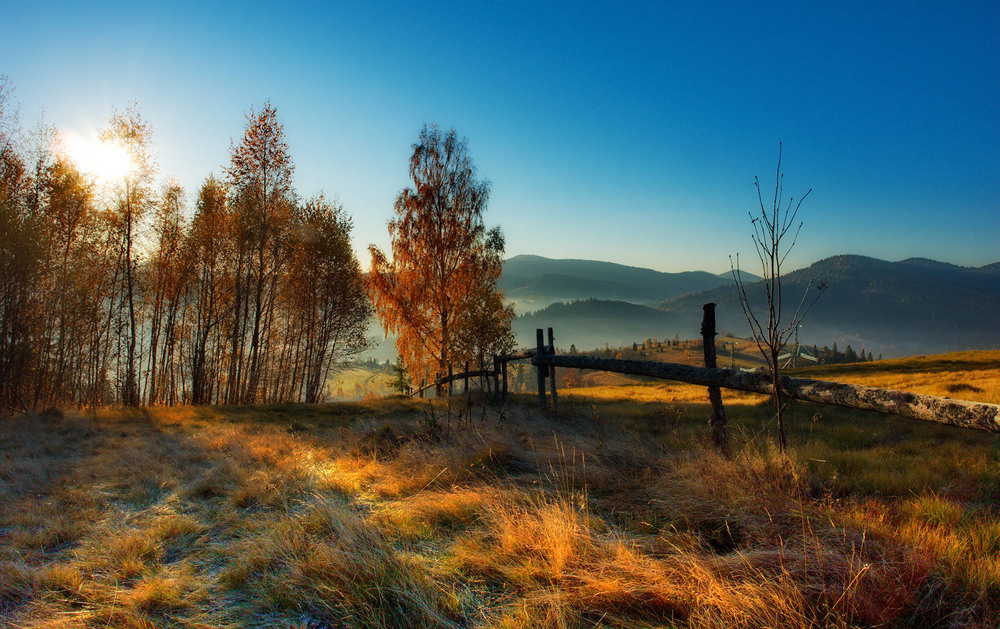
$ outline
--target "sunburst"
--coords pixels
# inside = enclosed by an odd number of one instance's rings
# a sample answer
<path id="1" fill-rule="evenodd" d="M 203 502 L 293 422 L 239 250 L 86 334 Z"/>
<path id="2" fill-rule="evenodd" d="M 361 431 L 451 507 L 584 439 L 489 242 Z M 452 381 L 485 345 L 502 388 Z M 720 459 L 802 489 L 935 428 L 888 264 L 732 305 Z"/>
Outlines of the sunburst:
<path id="1" fill-rule="evenodd" d="M 71 132 L 65 138 L 65 145 L 67 153 L 81 171 L 88 173 L 94 176 L 98 183 L 103 184 L 112 183 L 128 175 L 131 170 L 131 160 L 128 152 L 125 148 L 113 143 L 104 142 L 96 138 L 88 138 Z"/>

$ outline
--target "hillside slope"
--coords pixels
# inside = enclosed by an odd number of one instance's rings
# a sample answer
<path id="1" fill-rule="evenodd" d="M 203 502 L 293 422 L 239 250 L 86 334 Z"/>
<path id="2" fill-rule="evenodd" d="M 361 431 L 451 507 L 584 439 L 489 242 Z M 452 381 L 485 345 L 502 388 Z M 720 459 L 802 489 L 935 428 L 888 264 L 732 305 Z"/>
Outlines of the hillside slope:
<path id="1" fill-rule="evenodd" d="M 500 284 L 508 300 L 512 301 L 519 312 L 537 310 L 555 302 L 593 299 L 621 301 L 640 304 L 656 302 L 731 284 L 731 277 L 715 275 L 704 271 L 692 271 L 669 273 L 599 261 L 567 259 L 561 260 L 529 255 L 518 255 L 505 261 Z"/>
<path id="2" fill-rule="evenodd" d="M 567 348 L 572 344 L 582 351 L 602 347 L 607 343 L 612 347 L 627 345 L 649 338 L 667 339 L 667 330 L 672 329 L 671 316 L 661 310 L 646 306 L 619 301 L 599 300 L 588 300 L 568 303 L 555 303 L 537 312 L 519 317 L 514 321 L 514 331 L 521 346 L 533 346 L 535 342 L 535 329 L 553 327 L 557 346 Z"/>

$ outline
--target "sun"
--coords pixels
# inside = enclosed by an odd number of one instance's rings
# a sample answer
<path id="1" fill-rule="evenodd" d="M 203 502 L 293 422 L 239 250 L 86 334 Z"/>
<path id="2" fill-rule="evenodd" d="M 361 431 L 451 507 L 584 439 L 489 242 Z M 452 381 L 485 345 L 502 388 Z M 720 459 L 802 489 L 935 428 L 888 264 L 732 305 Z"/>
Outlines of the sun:
<path id="1" fill-rule="evenodd" d="M 65 144 L 67 153 L 81 171 L 91 174 L 102 184 L 111 183 L 126 176 L 131 171 L 131 162 L 128 150 L 118 145 L 102 141 L 96 138 L 87 138 L 71 132 L 65 138 Z"/>

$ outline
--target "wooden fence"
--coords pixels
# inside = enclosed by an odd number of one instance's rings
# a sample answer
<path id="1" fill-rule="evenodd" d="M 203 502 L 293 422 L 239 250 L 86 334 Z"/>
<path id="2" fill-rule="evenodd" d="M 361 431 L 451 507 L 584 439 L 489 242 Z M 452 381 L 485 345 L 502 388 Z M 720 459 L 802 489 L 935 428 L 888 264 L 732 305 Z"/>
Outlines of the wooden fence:
<path id="1" fill-rule="evenodd" d="M 726 420 L 719 390 L 723 388 L 771 395 L 774 390 L 768 373 L 715 368 L 715 327 L 714 304 L 706 304 L 702 328 L 706 367 L 663 362 L 614 359 L 575 355 L 556 355 L 552 328 L 548 328 L 548 344 L 544 343 L 543 329 L 536 330 L 536 347 L 494 357 L 494 370 L 469 371 L 467 362 L 466 372 L 442 377 L 423 389 L 462 379 L 466 382 L 465 391 L 469 391 L 468 379 L 472 377 L 492 377 L 496 384 L 493 389 L 504 400 L 507 396 L 507 362 L 529 359 L 537 369 L 539 405 L 544 408 L 558 403 L 554 368 L 570 368 L 603 371 L 678 381 L 707 387 L 712 409 L 711 423 L 718 439 L 724 435 Z M 1000 405 L 974 402 L 894 390 L 786 376 L 781 376 L 779 382 L 783 396 L 793 399 L 898 415 L 961 427 L 1000 433 Z M 545 382 L 548 378 L 550 384 L 548 397 Z"/>

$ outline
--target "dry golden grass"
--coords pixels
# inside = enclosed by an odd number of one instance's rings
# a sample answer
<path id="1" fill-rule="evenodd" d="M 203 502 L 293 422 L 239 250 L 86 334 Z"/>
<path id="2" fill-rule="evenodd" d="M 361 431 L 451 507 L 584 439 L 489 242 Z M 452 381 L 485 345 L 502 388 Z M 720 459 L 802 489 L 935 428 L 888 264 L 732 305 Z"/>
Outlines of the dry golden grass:
<path id="1" fill-rule="evenodd" d="M 392 378 L 389 374 L 363 366 L 352 366 L 336 373 L 329 385 L 329 389 L 333 399 L 342 401 L 351 400 L 360 400 L 369 395 L 388 395 L 392 393 Z"/>
<path id="2" fill-rule="evenodd" d="M 610 385 L 576 387 L 557 392 L 574 400 L 628 401 L 632 402 L 661 404 L 665 402 L 676 403 L 704 403 L 707 399 L 706 388 L 677 382 L 661 383 L 648 383 L 625 380 L 622 382 Z M 768 398 L 763 395 L 739 391 L 722 390 L 724 404 L 740 406 L 755 405 Z"/>
<path id="3" fill-rule="evenodd" d="M 672 383 L 632 383 L 563 391 L 559 413 L 537 413 L 532 396 L 517 397 L 505 408 L 395 399 L 323 406 L 118 410 L 0 419 L 0 625 L 15 627 L 623 627 L 635 628 L 996 627 L 1000 609 L 1000 447 L 992 435 L 867 413 L 803 404 L 793 407 L 789 423 L 790 456 L 779 456 L 771 445 L 771 418 L 766 399 L 742 394 L 727 396 L 735 456 L 727 461 L 707 446 L 705 390 Z M 872 364 L 869 371 L 837 371 L 830 376 L 880 386 L 897 381 L 942 390 L 965 381 L 991 396 L 1000 377 L 995 355 L 976 354 Z"/>

